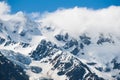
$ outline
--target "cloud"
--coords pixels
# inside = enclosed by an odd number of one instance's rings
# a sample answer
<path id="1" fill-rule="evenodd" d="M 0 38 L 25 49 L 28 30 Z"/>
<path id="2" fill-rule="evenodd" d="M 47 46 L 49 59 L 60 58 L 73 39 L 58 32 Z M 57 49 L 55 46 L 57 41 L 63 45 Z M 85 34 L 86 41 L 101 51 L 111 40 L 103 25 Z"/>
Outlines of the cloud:
<path id="1" fill-rule="evenodd" d="M 42 19 L 43 25 L 51 25 L 56 26 L 60 28 L 64 29 L 72 33 L 73 34 L 80 34 L 85 32 L 97 34 L 102 32 L 107 33 L 111 33 L 120 34 L 120 6 L 110 6 L 110 7 L 97 10 L 95 10 L 84 8 L 74 7 L 76 8 L 65 9 L 54 11 L 56 12 L 48 13 L 44 14 Z"/>
<path id="2" fill-rule="evenodd" d="M 11 12 L 11 8 L 10 7 L 7 3 L 3 1 L 4 2 L 0 2 L 0 20 L 7 21 L 11 20 L 14 21 L 18 21 L 25 22 L 25 16 L 26 14 L 21 11 L 18 12 L 14 14 L 9 13 Z"/>
<path id="3" fill-rule="evenodd" d="M 38 19 L 40 17 L 40 13 L 38 12 L 34 12 L 30 13 L 30 16 L 34 19 Z"/>
<path id="4" fill-rule="evenodd" d="M 10 12 L 10 6 L 8 6 L 8 4 L 4 2 L 0 2 L 0 16 L 2 14 L 6 14 Z"/>
<path id="5" fill-rule="evenodd" d="M 120 6 L 110 6 L 110 7 L 97 10 L 94 10 L 86 8 L 77 7 L 66 9 L 58 9 L 57 11 L 53 12 L 40 14 L 39 12 L 35 12 L 27 14 L 26 14 L 21 11 L 20 11 L 15 14 L 11 14 L 10 6 L 6 3 L 4 2 L 0 2 L 0 19 L 8 21 L 9 20 L 20 21 L 24 23 L 26 20 L 25 15 L 28 15 L 33 20 L 40 18 L 40 22 L 42 22 L 44 26 L 45 25 L 50 25 L 54 26 L 58 28 L 61 28 L 67 31 L 69 31 L 69 33 L 76 35 L 77 33 L 77 35 L 85 32 L 88 33 L 98 34 L 102 32 L 107 33 L 111 33 L 118 34 L 119 36 L 120 32 Z M 42 14 L 42 19 L 41 17 Z"/>
<path id="6" fill-rule="evenodd" d="M 18 12 L 14 14 L 11 14 L 11 10 L 9 5 L 5 2 L 0 2 L 0 22 L 4 23 L 4 24 L 7 28 L 8 29 L 12 31 L 13 29 L 14 31 L 14 26 L 15 28 L 18 23 L 19 25 L 21 30 L 18 31 L 20 32 L 22 30 L 26 22 L 27 18 L 25 16 L 26 14 L 21 11 Z"/>

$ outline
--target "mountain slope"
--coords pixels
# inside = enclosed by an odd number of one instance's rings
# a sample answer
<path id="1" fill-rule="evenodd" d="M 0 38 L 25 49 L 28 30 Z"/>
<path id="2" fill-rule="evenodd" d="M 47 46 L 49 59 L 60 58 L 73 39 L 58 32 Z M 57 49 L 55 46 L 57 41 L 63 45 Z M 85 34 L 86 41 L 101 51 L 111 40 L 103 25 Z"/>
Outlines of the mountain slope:
<path id="1" fill-rule="evenodd" d="M 2 57 L 1 58 L 4 56 L 6 60 L 10 61 L 10 64 L 20 66 L 18 67 L 17 68 L 22 72 L 26 71 L 26 75 L 25 73 L 23 73 L 26 79 L 28 79 L 29 78 L 25 76 L 28 75 L 30 80 L 42 80 L 46 79 L 51 80 L 119 80 L 120 78 L 120 73 L 119 75 L 120 67 L 120 61 L 119 63 L 120 58 L 119 54 L 120 50 L 119 49 L 120 45 L 120 41 L 119 36 L 111 33 L 100 33 L 94 36 L 91 32 L 85 32 L 81 34 L 74 36 L 71 33 L 60 28 L 51 26 L 43 25 L 44 23 L 34 21 L 29 18 L 24 14 L 20 12 L 14 15 L 18 17 L 17 18 L 13 17 L 8 20 L 1 19 L 0 22 L 0 49 Z M 18 74 L 19 78 L 23 78 Z M 3 68 L 1 67 L 0 67 L 1 70 Z M 11 68 L 11 66 L 7 68 Z M 11 79 L 12 75 L 10 75 Z M 8 63 L 5 64 L 9 65 Z M 15 69 L 16 72 L 16 68 Z"/>
<path id="2" fill-rule="evenodd" d="M 19 66 L 14 64 L 9 60 L 1 54 L 1 51 L 0 54 L 0 79 L 3 80 L 29 80 L 29 77 L 26 75 L 24 70 L 22 70 L 24 69 Z"/>

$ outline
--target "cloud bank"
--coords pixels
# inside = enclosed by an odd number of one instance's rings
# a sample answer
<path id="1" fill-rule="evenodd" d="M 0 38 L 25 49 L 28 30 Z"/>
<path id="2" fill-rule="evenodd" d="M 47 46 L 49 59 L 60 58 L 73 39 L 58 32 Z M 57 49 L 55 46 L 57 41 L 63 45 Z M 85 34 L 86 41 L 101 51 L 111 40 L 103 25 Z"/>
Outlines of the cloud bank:
<path id="1" fill-rule="evenodd" d="M 43 23 L 43 25 L 51 25 L 65 30 L 71 32 L 71 33 L 77 35 L 75 34 L 80 34 L 86 32 L 94 33 L 95 34 L 103 32 L 105 33 L 109 33 L 120 34 L 120 6 L 110 6 L 110 7 L 97 10 L 92 10 L 92 9 L 76 7 L 68 9 L 58 9 L 57 11 L 49 13 L 43 13 L 41 18 L 41 14 L 38 12 L 29 13 L 28 16 L 30 13 L 30 16 L 33 20 L 36 19 L 40 18 L 39 21 Z M 11 20 L 25 22 L 25 17 L 23 16 L 27 15 L 21 11 L 20 11 L 15 14 L 10 14 L 11 10 L 10 11 L 10 7 L 7 3 L 3 2 L 0 2 L 0 19 L 4 20 L 8 20 L 6 21 L 13 19 Z"/>
<path id="2" fill-rule="evenodd" d="M 110 6 L 110 7 L 97 10 L 95 10 L 84 8 L 75 7 L 75 8 L 66 9 L 58 10 L 54 12 L 45 14 L 44 15 L 42 19 L 42 21 L 44 24 L 45 26 L 46 24 L 49 25 L 56 26 L 60 28 L 64 29 L 70 32 L 72 32 L 72 34 L 78 34 L 86 32 L 95 33 L 95 34 L 97 33 L 101 33 L 101 32 L 120 34 L 120 6 Z"/>

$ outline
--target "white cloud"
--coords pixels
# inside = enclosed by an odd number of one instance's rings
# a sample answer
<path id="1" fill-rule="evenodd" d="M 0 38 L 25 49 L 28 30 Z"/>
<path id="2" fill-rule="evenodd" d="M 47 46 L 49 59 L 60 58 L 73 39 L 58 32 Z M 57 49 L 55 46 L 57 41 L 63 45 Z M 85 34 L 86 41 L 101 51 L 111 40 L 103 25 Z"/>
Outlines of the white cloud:
<path id="1" fill-rule="evenodd" d="M 14 14 L 9 13 L 11 12 L 10 6 L 5 2 L 0 2 L 0 20 L 8 21 L 9 20 L 20 21 L 24 21 L 25 17 L 25 14 L 21 11 L 18 12 Z"/>
<path id="2" fill-rule="evenodd" d="M 85 8 L 79 8 L 77 7 L 68 9 L 58 10 L 54 12 L 45 14 L 44 15 L 43 19 L 42 17 L 42 21 L 45 25 L 48 24 L 46 25 L 51 25 L 59 27 L 69 31 L 70 32 L 72 32 L 72 34 L 79 34 L 85 32 L 98 33 L 104 32 L 111 33 L 120 33 L 120 6 L 112 6 L 110 7 L 98 10 L 94 10 Z"/>
<path id="3" fill-rule="evenodd" d="M 4 2 L 0 2 L 0 22 L 1 20 L 4 24 L 9 30 L 13 30 L 16 24 L 20 24 L 19 25 L 21 28 L 20 27 L 21 31 L 24 25 L 25 25 L 27 17 L 26 19 L 25 14 L 26 13 L 24 13 L 21 11 L 18 12 L 14 14 L 9 13 L 11 12 L 10 6 L 6 3 Z M 6 23 L 4 23 L 4 22 L 5 22 Z M 20 30 L 19 31 L 20 33 Z"/>
<path id="4" fill-rule="evenodd" d="M 11 13 L 11 6 L 9 6 L 6 2 L 2 1 L 1 3 L 0 1 L 0 19 L 3 20 L 7 21 L 12 19 L 12 20 L 16 21 L 14 20 L 18 21 L 22 21 L 25 17 L 26 16 L 31 17 L 29 18 L 34 20 L 39 18 L 40 17 L 40 13 L 38 12 L 33 12 L 28 14 L 21 11 L 16 12 L 18 13 L 12 14 Z"/>
<path id="5" fill-rule="evenodd" d="M 0 15 L 3 14 L 8 14 L 6 13 L 10 12 L 10 6 L 6 5 L 8 4 L 4 2 L 0 2 Z"/>
<path id="6" fill-rule="evenodd" d="M 57 11 L 49 13 L 44 13 L 42 19 L 41 18 L 41 14 L 37 12 L 35 12 L 28 14 L 29 18 L 30 16 L 32 20 L 40 18 L 40 22 L 41 21 L 46 25 L 52 25 L 66 30 L 70 32 L 75 35 L 78 34 L 80 34 L 84 32 L 98 33 L 102 32 L 113 33 L 120 34 L 120 6 L 112 6 L 110 7 L 98 10 L 94 10 L 85 8 L 73 7 L 75 8 L 65 9 L 58 9 Z M 11 20 L 11 19 L 15 21 L 20 21 L 24 23 L 25 21 L 25 16 L 26 14 L 20 11 L 15 14 L 10 14 L 11 10 L 10 11 L 10 7 L 7 3 L 3 2 L 0 2 L 0 19 L 5 20 Z"/>
<path id="7" fill-rule="evenodd" d="M 34 19 L 38 19 L 40 17 L 40 13 L 38 12 L 33 12 L 30 14 L 30 18 L 31 17 Z"/>

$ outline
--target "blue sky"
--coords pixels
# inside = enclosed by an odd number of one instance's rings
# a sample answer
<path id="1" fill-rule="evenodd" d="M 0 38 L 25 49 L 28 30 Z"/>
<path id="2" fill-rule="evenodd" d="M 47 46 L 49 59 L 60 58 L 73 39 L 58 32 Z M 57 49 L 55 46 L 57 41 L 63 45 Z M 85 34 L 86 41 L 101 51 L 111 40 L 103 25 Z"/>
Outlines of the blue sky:
<path id="1" fill-rule="evenodd" d="M 59 8 L 71 8 L 76 6 L 81 7 L 85 7 L 94 9 L 98 9 L 108 7 L 112 5 L 114 5 L 119 6 L 120 4 L 120 0 L 5 0 L 11 7 L 13 13 L 17 12 L 18 11 L 23 11 L 28 13 L 35 12 L 41 12 L 41 13 L 46 11 L 51 12 L 52 12 L 58 9 Z"/>

